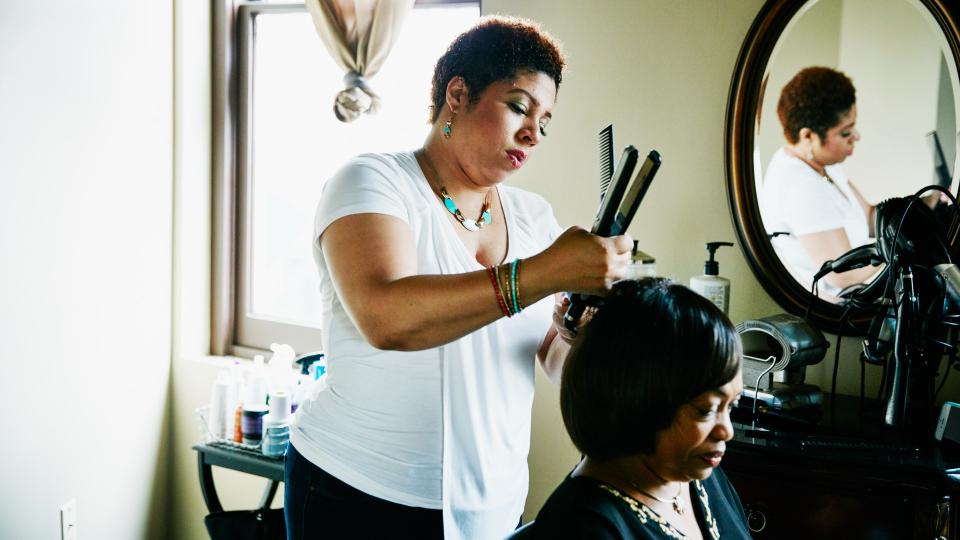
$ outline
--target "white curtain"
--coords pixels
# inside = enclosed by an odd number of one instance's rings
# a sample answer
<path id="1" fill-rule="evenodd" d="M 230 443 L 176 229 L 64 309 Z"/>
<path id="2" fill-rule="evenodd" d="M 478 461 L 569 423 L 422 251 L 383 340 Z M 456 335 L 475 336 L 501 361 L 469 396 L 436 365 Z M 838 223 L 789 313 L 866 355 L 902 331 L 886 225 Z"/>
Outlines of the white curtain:
<path id="1" fill-rule="evenodd" d="M 334 111 L 338 119 L 344 122 L 356 120 L 362 113 L 373 114 L 379 109 L 380 100 L 367 83 L 382 67 L 399 33 L 403 23 L 413 6 L 415 0 L 306 0 L 306 5 L 322 41 L 335 60 L 346 72 L 344 79 L 345 89 L 337 94 L 334 105 Z"/>

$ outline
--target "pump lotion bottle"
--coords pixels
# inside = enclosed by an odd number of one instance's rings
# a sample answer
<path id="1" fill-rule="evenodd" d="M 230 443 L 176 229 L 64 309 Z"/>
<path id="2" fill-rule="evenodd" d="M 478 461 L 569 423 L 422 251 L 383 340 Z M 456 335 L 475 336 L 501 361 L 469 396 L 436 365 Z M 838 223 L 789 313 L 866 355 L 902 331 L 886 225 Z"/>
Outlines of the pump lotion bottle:
<path id="1" fill-rule="evenodd" d="M 715 251 L 722 246 L 734 246 L 729 242 L 707 242 L 706 247 L 710 257 L 705 262 L 704 275 L 691 277 L 690 282 L 690 288 L 716 305 L 725 314 L 729 314 L 730 281 L 726 278 L 719 276 L 719 265 L 715 258 Z"/>

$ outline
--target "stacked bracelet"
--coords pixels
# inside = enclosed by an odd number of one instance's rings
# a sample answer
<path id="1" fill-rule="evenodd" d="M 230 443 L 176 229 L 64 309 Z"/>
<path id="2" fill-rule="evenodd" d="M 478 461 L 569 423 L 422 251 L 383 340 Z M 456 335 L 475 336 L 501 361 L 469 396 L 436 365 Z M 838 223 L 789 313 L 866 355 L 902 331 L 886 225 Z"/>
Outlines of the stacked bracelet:
<path id="1" fill-rule="evenodd" d="M 493 286 L 497 301 L 504 315 L 511 316 L 503 297 L 499 282 L 499 277 L 495 267 L 488 267 L 488 273 Z"/>
<path id="2" fill-rule="evenodd" d="M 511 294 L 513 302 L 514 313 L 519 313 L 521 310 L 519 302 L 518 271 L 520 259 L 515 259 L 511 265 L 511 278 L 510 282 L 511 286 Z"/>
<path id="3" fill-rule="evenodd" d="M 488 267 L 488 273 L 492 283 L 497 300 L 502 312 L 508 317 L 510 317 L 522 311 L 523 307 L 520 300 L 519 278 L 521 263 L 521 259 L 517 259 L 512 262 L 494 266 Z"/>

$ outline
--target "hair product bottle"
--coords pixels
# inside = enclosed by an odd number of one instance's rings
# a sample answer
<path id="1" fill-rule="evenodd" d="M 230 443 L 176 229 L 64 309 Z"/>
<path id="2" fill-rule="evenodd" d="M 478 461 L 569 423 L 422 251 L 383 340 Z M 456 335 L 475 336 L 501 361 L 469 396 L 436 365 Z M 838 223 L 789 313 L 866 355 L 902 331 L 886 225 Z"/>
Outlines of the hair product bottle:
<path id="1" fill-rule="evenodd" d="M 635 239 L 632 251 L 631 263 L 627 267 L 627 274 L 625 279 L 638 280 L 647 277 L 656 277 L 657 273 L 655 261 L 654 257 L 638 249 L 638 241 Z"/>
<path id="2" fill-rule="evenodd" d="M 231 385 L 229 374 L 226 370 L 221 370 L 212 384 L 210 401 L 209 406 L 208 435 L 215 439 L 225 439 L 228 435 L 232 435 L 232 428 L 234 411 L 231 402 Z"/>
<path id="3" fill-rule="evenodd" d="M 271 457 L 279 457 L 285 455 L 289 440 L 291 413 L 291 394 L 285 391 L 271 392 L 269 399 L 269 412 L 263 419 L 263 429 L 261 450 L 264 455 Z"/>
<path id="4" fill-rule="evenodd" d="M 245 391 L 246 385 L 243 368 L 236 359 L 231 366 L 230 371 L 232 379 L 232 407 L 234 407 L 234 418 L 232 424 L 232 431 L 228 434 L 228 438 L 236 443 L 243 443 L 242 432 L 243 400 L 245 399 Z"/>
<path id="5" fill-rule="evenodd" d="M 729 242 L 707 242 L 706 247 L 710 257 L 705 262 L 704 275 L 691 277 L 689 284 L 690 288 L 716 305 L 724 314 L 728 314 L 729 307 L 730 281 L 726 278 L 719 276 L 719 265 L 715 258 L 715 251 L 722 246 L 734 246 Z"/>
<path id="6" fill-rule="evenodd" d="M 244 397 L 242 405 L 241 427 L 243 444 L 255 446 L 260 444 L 262 435 L 262 418 L 269 411 L 266 402 L 266 389 L 267 383 L 264 371 L 264 358 L 260 355 L 255 355 L 253 368 L 248 374 L 247 384 L 244 389 Z"/>

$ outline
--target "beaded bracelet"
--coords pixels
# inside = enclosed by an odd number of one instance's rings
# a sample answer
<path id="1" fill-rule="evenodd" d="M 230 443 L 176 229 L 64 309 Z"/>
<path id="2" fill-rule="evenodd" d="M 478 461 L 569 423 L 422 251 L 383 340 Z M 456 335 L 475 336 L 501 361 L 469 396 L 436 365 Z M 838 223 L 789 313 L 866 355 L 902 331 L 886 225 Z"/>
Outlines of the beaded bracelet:
<path id="1" fill-rule="evenodd" d="M 515 314 L 513 307 L 513 300 L 511 296 L 512 290 L 510 284 L 510 280 L 509 273 L 507 268 L 502 268 L 506 265 L 498 265 L 497 268 L 498 282 L 507 308 L 511 316 Z"/>
<path id="2" fill-rule="evenodd" d="M 519 295 L 518 276 L 520 259 L 515 259 L 511 265 L 511 294 L 513 302 L 514 314 L 519 313 L 522 309 L 519 302 Z"/>
<path id="3" fill-rule="evenodd" d="M 524 308 L 520 302 L 520 295 L 519 276 L 522 259 L 516 259 L 510 263 L 493 266 L 487 268 L 489 277 L 493 286 L 498 303 L 504 315 L 511 317 L 521 312 Z M 501 276 L 501 267 L 505 267 Z"/>
<path id="4" fill-rule="evenodd" d="M 492 283 L 498 304 L 505 316 L 510 317 L 511 315 L 510 311 L 508 310 L 502 294 L 499 282 L 499 274 L 494 266 L 488 267 L 488 274 Z"/>

